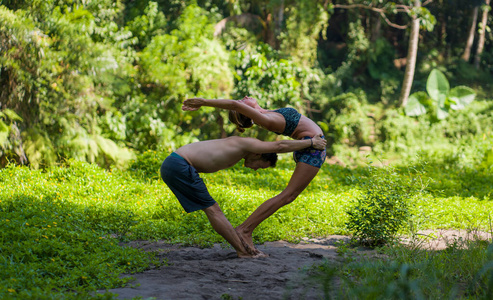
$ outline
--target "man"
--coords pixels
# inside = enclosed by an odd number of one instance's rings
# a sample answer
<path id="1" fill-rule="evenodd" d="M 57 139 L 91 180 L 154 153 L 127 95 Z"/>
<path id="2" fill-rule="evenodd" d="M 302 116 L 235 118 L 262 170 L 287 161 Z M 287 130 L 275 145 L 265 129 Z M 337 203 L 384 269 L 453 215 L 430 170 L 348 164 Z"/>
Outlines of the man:
<path id="1" fill-rule="evenodd" d="M 259 251 L 247 246 L 242 241 L 215 201 L 210 195 L 203 181 L 197 173 L 211 173 L 233 166 L 243 158 L 245 167 L 256 170 L 260 168 L 274 167 L 277 160 L 277 153 L 291 152 L 311 147 L 318 149 L 325 149 L 326 141 L 319 136 L 303 140 L 285 140 L 273 142 L 264 142 L 254 138 L 247 138 L 234 136 L 222 139 L 203 141 L 186 145 L 178 149 L 165 159 L 161 167 L 161 177 L 178 199 L 183 208 L 189 213 L 198 210 L 203 210 L 207 216 L 213 228 L 233 246 L 239 258 L 247 258 L 265 256 Z"/>

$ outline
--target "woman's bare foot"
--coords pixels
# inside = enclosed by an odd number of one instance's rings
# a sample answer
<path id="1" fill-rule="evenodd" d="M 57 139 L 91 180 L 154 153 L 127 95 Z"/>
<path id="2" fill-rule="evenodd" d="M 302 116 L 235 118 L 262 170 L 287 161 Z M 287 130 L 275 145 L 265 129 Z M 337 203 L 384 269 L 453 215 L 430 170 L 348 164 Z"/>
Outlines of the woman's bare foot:
<path id="1" fill-rule="evenodd" d="M 256 253 L 258 251 L 255 247 L 251 234 L 248 234 L 244 233 L 240 227 L 241 226 L 239 226 L 235 228 L 235 230 L 242 243 L 247 250 L 248 252 L 252 251 Z"/>
<path id="2" fill-rule="evenodd" d="M 239 258 L 262 258 L 267 257 L 270 255 L 264 253 L 256 248 L 253 244 L 253 241 L 250 236 L 251 244 L 251 245 L 247 244 L 244 239 L 243 236 L 238 229 L 234 229 L 237 234 L 241 242 L 247 253 L 242 253 L 237 251 L 237 254 Z"/>

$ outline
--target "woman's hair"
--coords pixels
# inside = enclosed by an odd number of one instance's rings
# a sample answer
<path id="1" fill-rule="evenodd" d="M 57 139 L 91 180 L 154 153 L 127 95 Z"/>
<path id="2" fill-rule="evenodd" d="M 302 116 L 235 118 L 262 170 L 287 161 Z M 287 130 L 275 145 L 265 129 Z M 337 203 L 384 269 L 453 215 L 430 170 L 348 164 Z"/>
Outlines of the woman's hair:
<path id="1" fill-rule="evenodd" d="M 241 133 L 245 132 L 244 128 L 248 128 L 252 127 L 254 123 L 252 119 L 248 117 L 233 110 L 229 110 L 229 120 L 237 126 L 237 130 Z"/>

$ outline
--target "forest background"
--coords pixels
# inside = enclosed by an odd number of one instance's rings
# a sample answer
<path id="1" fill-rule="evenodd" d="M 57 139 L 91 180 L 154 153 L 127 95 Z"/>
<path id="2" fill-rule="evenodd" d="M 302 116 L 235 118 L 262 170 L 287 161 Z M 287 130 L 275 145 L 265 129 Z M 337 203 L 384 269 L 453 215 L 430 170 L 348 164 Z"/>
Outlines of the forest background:
<path id="1" fill-rule="evenodd" d="M 168 151 L 197 140 L 214 139 L 236 134 L 224 111 L 208 108 L 193 113 L 180 111 L 183 100 L 192 97 L 240 99 L 247 95 L 258 98 L 262 107 L 273 108 L 291 106 L 317 121 L 327 134 L 330 156 L 336 155 L 344 163 L 351 163 L 358 159 L 358 149 L 369 145 L 375 152 L 413 155 L 434 145 L 434 153 L 447 148 L 459 137 L 485 134 L 491 138 L 491 92 L 493 88 L 493 44 L 489 0 L 469 1 L 437 0 L 433 1 L 295 1 L 285 0 L 239 1 L 192 0 L 188 1 L 115 1 L 71 0 L 19 1 L 0 1 L 0 156 L 3 167 L 11 160 L 37 168 L 74 158 L 105 166 L 124 166 L 144 150 Z M 428 77 L 433 69 L 438 69 L 440 79 L 447 81 L 441 88 L 467 86 L 476 97 L 474 103 L 458 114 L 454 96 L 447 95 L 436 101 L 426 95 Z M 251 130 L 246 134 L 266 140 L 276 139 L 275 135 L 262 130 Z M 449 112 L 463 117 L 446 118 Z M 486 148 L 482 157 L 489 156 Z"/>

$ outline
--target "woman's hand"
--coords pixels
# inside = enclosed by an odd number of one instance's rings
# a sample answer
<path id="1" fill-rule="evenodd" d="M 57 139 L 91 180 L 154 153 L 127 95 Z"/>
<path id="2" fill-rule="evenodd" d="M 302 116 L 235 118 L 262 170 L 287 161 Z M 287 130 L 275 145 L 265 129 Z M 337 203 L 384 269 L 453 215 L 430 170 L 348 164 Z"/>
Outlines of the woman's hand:
<path id="1" fill-rule="evenodd" d="M 187 111 L 195 111 L 205 104 L 205 99 L 203 98 L 190 98 L 185 100 L 182 106 L 182 110 Z"/>
<path id="2" fill-rule="evenodd" d="M 314 148 L 318 150 L 325 150 L 326 146 L 326 140 L 322 138 L 322 135 L 317 135 L 312 138 L 313 145 L 313 149 Z"/>

